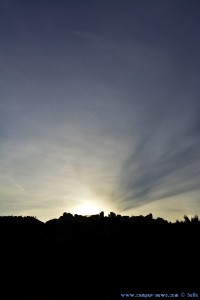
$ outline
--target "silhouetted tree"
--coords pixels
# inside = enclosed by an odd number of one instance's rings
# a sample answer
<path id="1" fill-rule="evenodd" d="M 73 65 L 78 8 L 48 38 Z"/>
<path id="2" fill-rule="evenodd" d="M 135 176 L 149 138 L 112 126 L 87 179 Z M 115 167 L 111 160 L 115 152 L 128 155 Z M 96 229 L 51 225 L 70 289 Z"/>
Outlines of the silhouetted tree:
<path id="1" fill-rule="evenodd" d="M 71 220 L 73 217 L 74 216 L 70 213 L 68 213 L 64 212 L 63 214 L 64 215 L 60 217 L 60 219 L 67 220 Z"/>
<path id="2" fill-rule="evenodd" d="M 199 218 L 198 215 L 195 215 L 195 216 L 191 218 L 191 222 L 194 223 L 198 223 L 199 222 Z"/>
<path id="3" fill-rule="evenodd" d="M 104 211 L 101 211 L 99 215 L 100 218 L 104 218 Z"/>
<path id="4" fill-rule="evenodd" d="M 109 212 L 111 213 L 107 216 L 112 218 L 117 216 L 116 215 L 114 212 L 113 212 Z"/>
<path id="5" fill-rule="evenodd" d="M 188 216 L 184 215 L 185 224 L 186 223 L 190 223 L 190 220 Z"/>

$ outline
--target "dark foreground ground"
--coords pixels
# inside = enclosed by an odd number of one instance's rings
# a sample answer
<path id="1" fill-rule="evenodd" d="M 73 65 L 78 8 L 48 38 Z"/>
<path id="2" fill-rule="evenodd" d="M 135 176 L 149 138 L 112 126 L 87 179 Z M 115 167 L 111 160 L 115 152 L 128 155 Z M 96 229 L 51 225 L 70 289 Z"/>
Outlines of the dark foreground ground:
<path id="1" fill-rule="evenodd" d="M 186 224 L 150 223 L 137 223 L 112 219 L 101 219 L 88 222 L 74 222 L 69 221 L 58 223 L 54 222 L 46 224 L 32 218 L 20 222 L 13 219 L 9 222 L 0 220 L 1 250 L 1 299 L 41 300 L 66 299 L 74 300 L 83 299 L 93 300 L 106 299 L 143 298 L 165 298 L 164 293 L 172 297 L 172 294 L 186 296 L 192 295 L 195 299 L 200 290 L 199 261 L 199 232 L 200 226 L 199 222 Z"/>

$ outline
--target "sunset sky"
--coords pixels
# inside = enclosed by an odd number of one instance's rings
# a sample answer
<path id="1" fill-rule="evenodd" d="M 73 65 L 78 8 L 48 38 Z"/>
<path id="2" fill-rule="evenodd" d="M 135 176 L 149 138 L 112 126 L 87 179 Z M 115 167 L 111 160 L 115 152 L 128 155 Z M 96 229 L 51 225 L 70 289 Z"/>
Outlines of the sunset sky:
<path id="1" fill-rule="evenodd" d="M 183 219 L 183 215 L 193 216 L 200 213 L 200 2 L 195 0 L 46 0 L 0 0 L 0 215 L 27 215 L 36 216 L 43 221 L 58 217 L 64 212 L 83 214 L 93 214 L 104 210 L 106 214 L 111 211 L 125 215 L 133 215 L 153 213 L 154 217 L 162 217 L 169 220 Z"/>

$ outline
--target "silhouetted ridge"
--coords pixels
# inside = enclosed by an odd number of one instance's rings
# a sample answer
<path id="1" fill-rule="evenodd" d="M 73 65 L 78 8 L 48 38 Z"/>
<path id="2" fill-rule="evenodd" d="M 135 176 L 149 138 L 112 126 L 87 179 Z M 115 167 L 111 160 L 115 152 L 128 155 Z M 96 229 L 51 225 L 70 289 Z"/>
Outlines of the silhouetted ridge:
<path id="1" fill-rule="evenodd" d="M 200 284 L 195 272 L 191 272 L 191 265 L 198 268 L 199 256 L 199 247 L 197 241 L 199 235 L 200 223 L 198 217 L 189 218 L 185 216 L 184 221 L 171 223 L 161 218 L 154 219 L 152 215 L 131 217 L 118 215 L 112 212 L 106 217 L 102 211 L 99 215 L 87 216 L 73 215 L 69 213 L 65 213 L 57 219 L 50 220 L 45 223 L 41 222 L 34 217 L 18 217 L 12 216 L 0 217 L 0 225 L 2 257 L 5 264 L 1 269 L 3 276 L 2 289 L 8 285 L 5 291 L 9 297 L 3 299 L 38 300 L 57 300 L 61 299 L 80 300 L 88 299 L 95 300 L 102 299 L 113 300 L 121 299 L 120 294 L 125 293 L 169 292 L 173 293 L 186 291 L 191 292 L 196 292 Z"/>
<path id="2" fill-rule="evenodd" d="M 15 225 L 19 224 L 24 225 L 36 225 L 43 224 L 43 222 L 39 220 L 35 217 L 31 216 L 0 216 L 0 225 L 10 225 L 15 224 Z"/>
<path id="3" fill-rule="evenodd" d="M 104 212 L 103 211 L 98 214 L 88 216 L 84 215 L 73 214 L 65 212 L 58 218 L 51 219 L 45 222 L 45 223 L 32 216 L 0 216 L 0 225 L 10 225 L 14 224 L 27 225 L 32 225 L 53 224 L 72 223 L 83 223 L 100 221 L 109 222 L 115 221 L 132 223 L 139 224 L 192 224 L 196 224 L 200 223 L 198 215 L 190 218 L 184 214 L 184 221 L 177 221 L 173 223 L 159 217 L 155 219 L 151 213 L 145 216 L 139 215 L 141 216 L 123 216 L 119 214 L 115 214 L 114 212 L 109 212 L 108 216 L 104 216 Z"/>

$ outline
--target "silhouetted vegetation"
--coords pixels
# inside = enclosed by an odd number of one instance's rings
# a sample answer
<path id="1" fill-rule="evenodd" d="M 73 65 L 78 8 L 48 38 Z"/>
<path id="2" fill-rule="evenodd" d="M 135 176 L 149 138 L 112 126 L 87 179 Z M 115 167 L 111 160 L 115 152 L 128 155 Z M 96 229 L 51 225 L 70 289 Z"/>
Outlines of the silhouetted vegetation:
<path id="1" fill-rule="evenodd" d="M 125 222 L 137 224 L 170 224 L 168 225 L 183 224 L 200 223 L 200 218 L 199 220 L 198 214 L 190 218 L 184 214 L 183 221 L 169 222 L 164 219 L 159 217 L 155 219 L 151 213 L 145 216 L 139 215 L 141 216 L 123 216 L 119 214 L 116 215 L 114 212 L 109 212 L 108 216 L 104 216 L 104 212 L 100 212 L 99 214 L 87 216 L 83 215 L 73 214 L 65 212 L 59 218 L 51 219 L 47 222 L 43 222 L 39 220 L 34 216 L 0 216 L 0 226 L 11 225 L 23 225 L 27 226 L 34 225 L 32 226 L 55 224 L 80 223 L 84 223 L 101 222 L 103 221 L 111 224 L 114 220 L 115 223 L 119 221 L 119 222 L 123 223 Z"/>
<path id="2" fill-rule="evenodd" d="M 121 216 L 112 212 L 106 217 L 103 212 L 97 215 L 89 216 L 74 215 L 65 212 L 59 218 L 50 220 L 45 223 L 40 221 L 36 217 L 8 216 L 0 217 L 0 226 L 2 257 L 5 263 L 2 273 L 5 282 L 1 286 L 12 285 L 11 289 L 6 290 L 8 297 L 3 299 L 10 299 L 13 292 L 15 299 L 27 300 L 66 299 L 74 300 L 81 299 L 121 299 L 120 294 L 127 293 L 168 292 L 197 291 L 199 285 L 198 278 L 191 268 L 198 265 L 199 257 L 199 247 L 197 243 L 199 234 L 200 224 L 198 216 L 190 218 L 185 215 L 183 220 L 172 223 L 160 218 L 153 219 L 152 213 L 146 216 Z"/>

